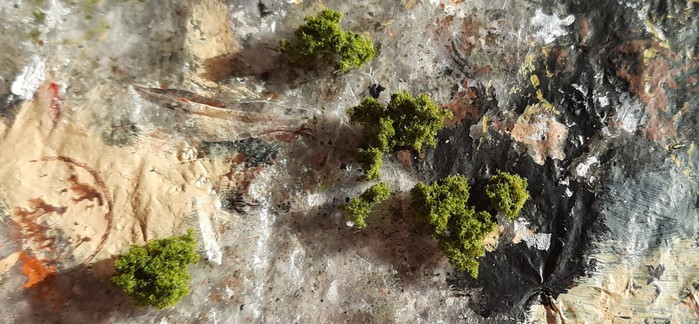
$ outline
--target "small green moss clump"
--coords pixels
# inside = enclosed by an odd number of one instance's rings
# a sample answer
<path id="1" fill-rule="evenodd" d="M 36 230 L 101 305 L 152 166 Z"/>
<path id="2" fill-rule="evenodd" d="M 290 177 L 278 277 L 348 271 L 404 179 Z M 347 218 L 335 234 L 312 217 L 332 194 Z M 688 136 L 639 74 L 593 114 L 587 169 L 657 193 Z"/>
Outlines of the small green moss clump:
<path id="1" fill-rule="evenodd" d="M 314 16 L 309 16 L 304 19 L 305 24 L 299 27 L 295 32 L 296 39 L 293 43 L 285 39 L 280 42 L 281 51 L 286 54 L 291 62 L 298 65 L 308 67 L 317 64 L 320 59 L 335 59 L 338 55 L 340 58 L 338 64 L 341 70 L 345 72 L 353 68 L 359 68 L 372 59 L 375 55 L 372 39 L 351 32 L 342 30 L 340 23 L 344 13 L 327 9 Z"/>
<path id="2" fill-rule="evenodd" d="M 149 240 L 145 246 L 133 246 L 124 254 L 119 257 L 115 264 L 116 272 L 111 281 L 139 305 L 152 305 L 161 309 L 172 306 L 190 292 L 189 284 L 190 276 L 187 266 L 188 264 L 197 262 L 198 258 L 196 251 L 196 242 L 193 230 L 189 229 L 186 235 L 162 239 Z"/>
<path id="3" fill-rule="evenodd" d="M 390 188 L 385 183 L 379 182 L 365 191 L 359 196 L 351 199 L 348 204 L 344 208 L 348 213 L 358 229 L 366 229 L 366 219 L 368 215 L 373 209 L 375 206 L 388 198 L 391 192 Z"/>
<path id="4" fill-rule="evenodd" d="M 489 198 L 493 207 L 507 216 L 509 220 L 513 220 L 519 213 L 529 196 L 527 189 L 528 184 L 527 179 L 521 177 L 517 175 L 498 171 L 498 173 L 491 178 L 485 189 L 486 196 Z"/>
<path id="5" fill-rule="evenodd" d="M 392 94 L 389 104 L 385 106 L 372 97 L 365 98 L 358 106 L 350 108 L 348 112 L 351 122 L 366 125 L 370 130 L 370 134 L 362 143 L 358 152 L 358 159 L 362 164 L 369 179 L 374 180 L 379 178 L 379 169 L 383 161 L 383 156 L 401 147 L 409 147 L 417 151 L 421 150 L 423 145 L 436 146 L 436 133 L 443 128 L 444 120 L 453 116 L 449 110 L 441 110 L 425 93 L 415 97 L 407 91 Z"/>
<path id="6" fill-rule="evenodd" d="M 461 271 L 466 271 L 474 277 L 478 277 L 478 269 L 479 263 L 477 258 L 483 256 L 485 252 L 483 241 L 486 236 L 495 229 L 496 224 L 491 220 L 491 216 L 485 211 L 477 212 L 467 204 L 469 197 L 469 186 L 465 177 L 459 175 L 448 177 L 428 185 L 421 183 L 417 184 L 411 191 L 413 199 L 413 206 L 424 220 L 428 222 L 432 228 L 434 237 L 438 239 L 440 248 L 454 266 Z"/>

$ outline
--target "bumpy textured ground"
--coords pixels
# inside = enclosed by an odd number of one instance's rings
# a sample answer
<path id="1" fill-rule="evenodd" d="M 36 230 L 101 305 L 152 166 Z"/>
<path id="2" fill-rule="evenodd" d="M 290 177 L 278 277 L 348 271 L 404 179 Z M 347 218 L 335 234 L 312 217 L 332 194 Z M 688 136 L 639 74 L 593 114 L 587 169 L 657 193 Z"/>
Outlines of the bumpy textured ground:
<path id="1" fill-rule="evenodd" d="M 427 323 L 566 322 L 570 323 L 693 322 L 699 320 L 699 191 L 696 143 L 699 139 L 699 3 L 695 0 L 546 1 L 539 3 L 514 0 L 288 1 L 219 0 L 115 1 L 16 0 L 0 2 L 0 217 L 0 323 L 158 322 L 163 323 L 283 323 L 388 322 Z M 472 183 L 476 207 L 486 179 L 498 169 L 528 177 L 532 197 L 514 224 L 500 219 L 476 280 L 454 271 L 408 208 L 408 190 L 416 183 L 464 173 Z M 350 228 L 337 207 L 369 186 L 353 157 L 363 130 L 347 122 L 346 109 L 359 103 L 373 83 L 386 87 L 379 101 L 400 90 L 427 94 L 455 115 L 440 134 L 438 147 L 420 152 L 400 151 L 389 158 L 380 173 L 396 194 L 369 218 L 367 231 Z M 137 308 L 109 283 L 115 257 L 133 244 L 185 232 L 190 227 L 196 229 L 202 261 L 192 267 L 192 293 L 172 309 Z M 374 38 L 378 57 L 365 67 L 343 75 L 328 65 L 309 71 L 293 68 L 278 50 L 279 39 L 290 37 L 303 18 L 327 7 L 344 12 L 343 27 Z"/>

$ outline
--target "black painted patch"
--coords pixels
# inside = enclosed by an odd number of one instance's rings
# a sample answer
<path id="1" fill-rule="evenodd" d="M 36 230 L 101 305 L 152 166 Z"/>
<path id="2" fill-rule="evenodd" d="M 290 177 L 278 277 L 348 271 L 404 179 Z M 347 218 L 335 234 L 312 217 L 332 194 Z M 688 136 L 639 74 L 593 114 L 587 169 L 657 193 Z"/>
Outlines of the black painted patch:
<path id="1" fill-rule="evenodd" d="M 246 167 L 252 167 L 266 165 L 271 165 L 278 155 L 278 148 L 273 144 L 263 142 L 260 138 L 248 138 L 243 140 L 232 141 L 203 142 L 200 147 L 204 154 L 214 156 L 223 156 L 231 152 L 238 152 L 244 154 L 243 161 Z"/>

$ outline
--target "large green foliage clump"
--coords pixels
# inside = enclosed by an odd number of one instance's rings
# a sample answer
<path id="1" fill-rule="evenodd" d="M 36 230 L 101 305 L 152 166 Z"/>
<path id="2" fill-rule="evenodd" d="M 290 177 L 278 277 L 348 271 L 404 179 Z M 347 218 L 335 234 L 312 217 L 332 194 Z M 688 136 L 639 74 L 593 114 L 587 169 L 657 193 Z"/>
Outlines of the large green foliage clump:
<path id="1" fill-rule="evenodd" d="M 124 254 L 118 258 L 115 265 L 116 272 L 111 281 L 121 289 L 139 305 L 152 305 L 161 309 L 172 306 L 190 292 L 189 284 L 190 276 L 187 266 L 191 263 L 197 262 L 198 258 L 196 251 L 196 242 L 193 230 L 189 229 L 186 235 L 162 239 L 149 240 L 145 246 L 133 246 Z"/>
<path id="2" fill-rule="evenodd" d="M 373 180 L 379 178 L 379 169 L 383 161 L 383 156 L 401 147 L 409 147 L 417 151 L 421 150 L 423 145 L 436 146 L 436 133 L 443 128 L 445 119 L 453 117 L 451 111 L 440 109 L 425 93 L 415 97 L 406 90 L 392 95 L 388 105 L 381 104 L 375 98 L 369 97 L 364 99 L 358 106 L 350 108 L 348 112 L 351 122 L 363 124 L 369 128 L 369 135 L 361 144 L 358 153 L 358 158 L 363 167 L 368 178 Z"/>
<path id="3" fill-rule="evenodd" d="M 517 175 L 498 171 L 498 173 L 491 178 L 485 189 L 486 196 L 491 200 L 492 207 L 500 211 L 511 220 L 517 216 L 529 197 L 529 193 L 527 190 L 528 184 L 527 179 L 521 177 Z"/>
<path id="4" fill-rule="evenodd" d="M 421 183 L 417 184 L 411 191 L 413 199 L 413 206 L 418 212 L 421 217 L 429 223 L 433 231 L 433 236 L 438 239 L 440 248 L 450 261 L 458 270 L 469 272 L 474 278 L 478 276 L 478 269 L 479 263 L 477 258 L 483 256 L 485 252 L 483 241 L 486 236 L 495 229 L 495 224 L 488 213 L 483 211 L 477 212 L 467 204 L 469 197 L 469 187 L 466 177 L 458 175 L 445 178 L 428 185 Z"/>
<path id="5" fill-rule="evenodd" d="M 385 183 L 379 182 L 365 191 L 359 196 L 351 199 L 348 204 L 344 208 L 348 213 L 358 229 L 362 229 L 366 228 L 366 218 L 376 205 L 387 199 L 391 193 L 391 189 Z"/>
<path id="6" fill-rule="evenodd" d="M 281 51 L 286 54 L 291 62 L 298 65 L 308 67 L 319 63 L 319 59 L 329 59 L 333 60 L 338 56 L 340 57 L 338 64 L 341 70 L 345 72 L 353 68 L 359 68 L 375 57 L 372 39 L 351 32 L 342 30 L 340 23 L 344 13 L 327 9 L 314 16 L 309 16 L 304 19 L 305 24 L 299 27 L 295 32 L 296 39 L 293 43 L 285 39 L 280 42 Z"/>

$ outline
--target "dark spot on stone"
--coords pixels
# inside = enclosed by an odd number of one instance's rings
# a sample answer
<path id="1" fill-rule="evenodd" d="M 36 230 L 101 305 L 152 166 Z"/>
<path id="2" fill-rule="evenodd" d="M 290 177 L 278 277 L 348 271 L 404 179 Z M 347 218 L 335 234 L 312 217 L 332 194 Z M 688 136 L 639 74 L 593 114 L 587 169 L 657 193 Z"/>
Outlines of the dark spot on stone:
<path id="1" fill-rule="evenodd" d="M 648 280 L 647 279 L 647 284 L 648 284 L 652 283 L 655 279 L 659 280 L 662 275 L 664 272 L 665 268 L 663 264 L 659 264 L 656 268 L 652 265 L 647 265 L 647 268 L 649 276 L 650 276 Z"/>
<path id="2" fill-rule="evenodd" d="M 386 90 L 387 89 L 379 84 L 373 84 L 369 86 L 369 90 L 370 94 L 373 98 L 378 99 L 382 91 Z"/>
<path id="3" fill-rule="evenodd" d="M 136 124 L 127 119 L 121 119 L 112 122 L 102 133 L 102 139 L 104 143 L 110 146 L 115 146 L 120 147 L 129 146 L 135 144 L 137 141 L 140 131 Z"/>
<path id="4" fill-rule="evenodd" d="M 226 155 L 231 152 L 243 153 L 244 157 L 243 161 L 246 167 L 254 167 L 258 166 L 271 165 L 273 161 L 277 158 L 278 152 L 278 148 L 273 144 L 267 143 L 258 138 L 248 138 L 235 141 L 204 142 L 199 146 L 204 154 L 212 156 L 221 156 Z"/>
<path id="5" fill-rule="evenodd" d="M 263 17 L 263 18 L 273 14 L 273 11 L 270 9 L 260 0 L 259 2 L 258 0 L 258 9 L 261 17 Z"/>
<path id="6" fill-rule="evenodd" d="M 241 214 L 245 214 L 249 211 L 250 207 L 257 206 L 257 202 L 250 201 L 241 193 L 234 189 L 227 192 L 223 193 L 221 200 L 221 209 L 231 212 L 235 211 Z"/>

